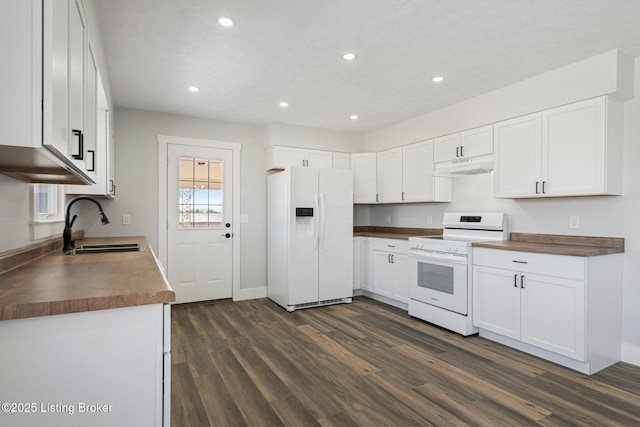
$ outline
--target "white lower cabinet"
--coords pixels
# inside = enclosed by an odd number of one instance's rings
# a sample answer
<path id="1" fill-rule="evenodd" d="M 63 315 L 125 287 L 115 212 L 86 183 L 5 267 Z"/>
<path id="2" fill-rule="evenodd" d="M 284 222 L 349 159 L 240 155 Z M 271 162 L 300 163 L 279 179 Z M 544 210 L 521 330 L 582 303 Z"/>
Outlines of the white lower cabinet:
<path id="1" fill-rule="evenodd" d="M 584 336 L 585 321 L 584 316 L 584 282 L 539 275 L 531 275 L 512 270 L 505 270 L 496 268 L 477 266 L 474 270 L 474 326 L 506 336 L 581 361 L 585 361 Z"/>
<path id="2" fill-rule="evenodd" d="M 374 239 L 373 262 L 373 293 L 380 296 L 396 301 L 407 304 L 409 295 L 408 286 L 408 241 L 388 239 L 379 239 Z"/>
<path id="3" fill-rule="evenodd" d="M 5 367 L 0 373 L 4 401 L 24 406 L 29 405 L 30 411 L 0 412 L 0 426 L 60 425 L 71 426 L 158 426 L 169 425 L 170 379 L 170 306 L 161 304 L 149 305 L 11 320 L 0 321 L 0 359 Z"/>
<path id="4" fill-rule="evenodd" d="M 579 257 L 475 248 L 473 274 L 473 324 L 479 328 L 481 335 L 585 373 L 591 374 L 620 360 L 621 330 L 621 305 L 622 259 L 620 254 L 594 257 Z"/>
<path id="5" fill-rule="evenodd" d="M 359 248 L 359 259 L 360 281 L 360 288 L 369 291 L 373 290 L 373 238 L 365 237 L 361 237 Z"/>

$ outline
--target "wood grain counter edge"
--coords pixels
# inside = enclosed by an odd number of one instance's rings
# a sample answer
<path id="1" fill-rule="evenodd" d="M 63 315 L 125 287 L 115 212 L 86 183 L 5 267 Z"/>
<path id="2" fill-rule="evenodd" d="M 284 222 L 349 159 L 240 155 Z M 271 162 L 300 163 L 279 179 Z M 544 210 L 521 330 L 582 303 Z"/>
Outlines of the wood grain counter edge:
<path id="1" fill-rule="evenodd" d="M 91 243 L 110 242 L 138 242 L 145 246 L 146 251 L 118 254 L 108 254 L 104 256 L 97 254 L 71 256 L 59 255 L 58 241 L 45 242 L 14 250 L 2 254 L 12 268 L 0 274 L 0 320 L 9 320 L 146 305 L 175 302 L 175 294 L 166 281 L 157 264 L 152 250 L 145 237 L 123 237 L 121 238 L 94 238 L 84 240 Z M 94 278 L 100 282 L 99 287 L 90 289 L 78 285 L 79 281 L 85 282 Z M 65 280 L 56 280 L 56 273 L 61 271 L 77 277 L 65 277 Z M 15 266 L 17 261 L 9 259 L 17 253 L 21 265 Z M 49 271 L 53 272 L 50 283 L 44 280 Z M 43 248 L 56 249 L 48 254 L 42 254 Z M 121 276 L 111 272 L 120 272 L 124 269 L 130 273 Z M 113 284 L 106 278 L 117 278 Z M 25 263 L 29 255 L 33 258 Z"/>
<path id="2" fill-rule="evenodd" d="M 477 247 L 501 250 L 540 253 L 556 255 L 586 257 L 608 255 L 620 253 L 624 253 L 624 238 L 577 236 L 558 235 L 523 233 L 511 233 L 510 240 L 506 241 L 486 242 L 477 242 L 473 243 L 473 247 Z"/>

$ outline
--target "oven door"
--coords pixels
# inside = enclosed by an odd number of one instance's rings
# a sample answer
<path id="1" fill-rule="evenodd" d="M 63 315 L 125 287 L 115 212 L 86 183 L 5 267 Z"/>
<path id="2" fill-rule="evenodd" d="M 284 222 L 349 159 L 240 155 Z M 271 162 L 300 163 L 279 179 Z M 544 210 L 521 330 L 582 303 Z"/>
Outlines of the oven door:
<path id="1" fill-rule="evenodd" d="M 434 252 L 424 252 L 417 255 L 410 255 L 410 298 L 419 301 L 464 315 L 468 315 L 468 291 L 467 280 L 468 258 L 465 256 Z"/>

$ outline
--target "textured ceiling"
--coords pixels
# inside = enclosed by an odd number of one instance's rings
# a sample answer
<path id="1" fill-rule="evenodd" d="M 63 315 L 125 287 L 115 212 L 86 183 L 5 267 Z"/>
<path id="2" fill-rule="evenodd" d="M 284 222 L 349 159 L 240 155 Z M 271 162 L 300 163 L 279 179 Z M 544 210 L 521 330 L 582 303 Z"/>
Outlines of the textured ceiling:
<path id="1" fill-rule="evenodd" d="M 375 130 L 554 69 L 616 48 L 640 57 L 640 0 L 234 0 L 96 0 L 114 102 L 120 106 L 264 125 L 272 121 L 354 132 Z M 237 24 L 227 29 L 216 23 L 219 15 L 232 16 Z M 346 51 L 357 52 L 357 60 L 349 64 L 340 57 Z M 430 81 L 432 76 L 443 75 L 447 80 L 437 85 Z M 195 94 L 186 91 L 190 84 L 202 89 Z M 287 110 L 277 106 L 284 99 L 291 104 Z M 351 114 L 360 115 L 358 121 L 349 120 Z"/>

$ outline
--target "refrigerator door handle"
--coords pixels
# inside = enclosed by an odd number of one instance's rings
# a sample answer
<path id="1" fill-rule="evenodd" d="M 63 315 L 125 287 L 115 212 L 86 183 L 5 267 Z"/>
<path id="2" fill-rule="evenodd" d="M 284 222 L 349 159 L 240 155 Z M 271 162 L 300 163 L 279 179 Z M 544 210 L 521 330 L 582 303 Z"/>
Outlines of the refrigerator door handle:
<path id="1" fill-rule="evenodd" d="M 325 237 L 326 231 L 326 222 L 325 207 L 324 194 L 320 193 L 320 234 L 319 238 L 320 240 L 320 249 L 324 248 Z"/>
<path id="2" fill-rule="evenodd" d="M 319 223 L 319 204 L 318 193 L 314 193 L 315 205 L 315 215 L 313 228 L 314 236 L 314 246 L 315 250 L 318 250 L 318 246 L 319 244 L 318 240 L 319 238 L 319 234 L 318 230 L 319 226 L 318 221 Z"/>

